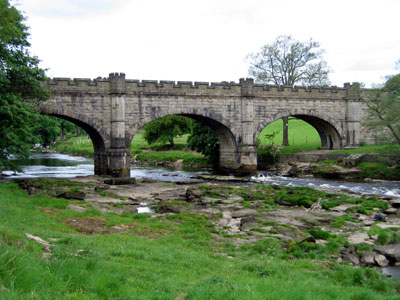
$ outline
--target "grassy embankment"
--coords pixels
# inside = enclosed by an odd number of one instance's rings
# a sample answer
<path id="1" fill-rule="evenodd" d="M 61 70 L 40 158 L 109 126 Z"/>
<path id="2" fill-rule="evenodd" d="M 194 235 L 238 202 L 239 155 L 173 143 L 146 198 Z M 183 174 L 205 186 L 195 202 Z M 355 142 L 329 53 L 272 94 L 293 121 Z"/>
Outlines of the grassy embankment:
<path id="1" fill-rule="evenodd" d="M 374 269 L 356 268 L 327 261 L 318 261 L 323 252 L 322 248 L 297 247 L 296 251 L 305 257 L 288 255 L 280 246 L 277 240 L 267 239 L 246 246 L 238 247 L 214 237 L 219 234 L 205 216 L 182 213 L 153 218 L 147 215 L 102 213 L 88 205 L 86 212 L 76 212 L 67 208 L 68 203 L 75 202 L 43 195 L 28 196 L 14 184 L 0 184 L 0 299 L 7 299 L 178 299 L 267 299 L 274 300 L 290 299 L 399 300 L 400 285 L 393 280 L 384 279 Z M 91 220 L 105 231 L 101 234 L 85 234 L 66 225 L 77 219 Z M 43 248 L 37 243 L 26 238 L 25 232 L 40 237 L 52 244 L 51 253 L 45 258 Z M 129 229 L 123 233 L 111 233 L 115 224 Z M 70 188 L 79 189 L 79 183 Z M 60 185 L 67 185 L 62 181 L 58 181 Z"/>

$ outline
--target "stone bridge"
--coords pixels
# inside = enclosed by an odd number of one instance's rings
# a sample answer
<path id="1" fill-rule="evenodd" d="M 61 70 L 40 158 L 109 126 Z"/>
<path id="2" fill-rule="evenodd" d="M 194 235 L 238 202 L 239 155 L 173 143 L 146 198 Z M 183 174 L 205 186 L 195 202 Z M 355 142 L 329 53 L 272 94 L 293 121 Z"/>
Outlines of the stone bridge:
<path id="1" fill-rule="evenodd" d="M 110 175 L 116 177 L 129 177 L 130 169 L 130 153 L 128 148 L 135 133 L 148 122 L 167 115 L 182 115 L 204 123 L 213 129 L 218 137 L 220 145 L 220 168 L 232 173 L 251 174 L 255 172 L 257 167 L 257 155 L 256 142 L 260 133 L 269 123 L 286 116 L 292 116 L 306 121 L 316 129 L 320 136 L 323 149 L 337 149 L 348 146 L 358 146 L 361 141 L 372 142 L 372 137 L 360 123 L 366 110 L 361 99 L 364 90 L 360 90 L 359 84 L 345 84 L 344 88 L 332 87 L 326 88 L 275 86 L 255 84 L 253 79 L 240 79 L 239 83 L 232 82 L 210 83 L 205 82 L 143 81 L 126 79 L 124 73 L 111 73 L 108 78 L 84 79 L 54 78 L 44 84 L 51 92 L 51 98 L 45 102 L 41 103 L 39 109 L 42 114 L 58 117 L 72 122 L 84 129 L 89 134 L 94 146 L 95 175 Z"/>

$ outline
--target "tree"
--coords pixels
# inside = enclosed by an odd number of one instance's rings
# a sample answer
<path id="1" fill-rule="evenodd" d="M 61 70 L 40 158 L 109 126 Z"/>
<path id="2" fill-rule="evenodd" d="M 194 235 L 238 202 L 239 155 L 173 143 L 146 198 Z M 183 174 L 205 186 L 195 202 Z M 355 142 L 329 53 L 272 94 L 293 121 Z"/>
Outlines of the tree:
<path id="1" fill-rule="evenodd" d="M 389 76 L 383 88 L 375 89 L 373 96 L 364 100 L 368 108 L 368 115 L 365 121 L 365 125 L 370 129 L 377 133 L 376 135 L 379 140 L 385 142 L 395 142 L 400 145 L 400 74 Z"/>
<path id="2" fill-rule="evenodd" d="M 174 147 L 174 138 L 183 134 L 191 132 L 191 119 L 181 116 L 174 115 L 170 115 L 153 121 L 149 123 L 144 126 L 144 139 L 150 144 L 157 142 L 162 143 L 169 143 L 172 148 Z"/>
<path id="3" fill-rule="evenodd" d="M 219 164 L 219 142 L 217 137 L 213 130 L 208 126 L 194 120 L 192 132 L 187 141 L 189 148 L 193 150 L 201 153 L 207 157 L 210 164 L 217 168 Z"/>
<path id="4" fill-rule="evenodd" d="M 256 82 L 266 84 L 270 83 L 280 85 L 292 86 L 296 84 L 319 86 L 325 86 L 331 84 L 328 77 L 330 70 L 326 63 L 322 58 L 324 50 L 320 49 L 320 44 L 311 39 L 307 42 L 301 42 L 294 39 L 290 36 L 279 36 L 273 43 L 262 46 L 259 52 L 250 54 L 246 57 L 250 65 L 249 70 L 249 74 L 254 77 Z M 288 117 L 283 118 L 283 146 L 289 145 L 288 136 Z"/>
<path id="5" fill-rule="evenodd" d="M 24 19 L 21 13 L 14 7 L 9 4 L 8 0 L 0 0 L 0 169 L 15 169 L 17 168 L 10 158 L 12 156 L 23 158 L 28 157 L 31 146 L 39 140 L 33 133 L 32 125 L 35 119 L 36 114 L 34 108 L 32 107 L 33 101 L 28 99 L 42 100 L 47 98 L 49 94 L 46 90 L 42 88 L 41 81 L 45 79 L 45 71 L 38 67 L 39 62 L 38 58 L 30 55 L 29 50 L 30 45 L 27 39 L 29 35 L 27 26 L 22 23 Z"/>

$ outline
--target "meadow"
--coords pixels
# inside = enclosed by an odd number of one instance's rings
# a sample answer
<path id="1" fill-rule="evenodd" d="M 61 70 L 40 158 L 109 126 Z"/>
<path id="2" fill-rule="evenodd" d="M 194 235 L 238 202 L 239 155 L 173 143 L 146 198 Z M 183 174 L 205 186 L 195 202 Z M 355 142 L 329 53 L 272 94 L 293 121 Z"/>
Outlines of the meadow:
<path id="1" fill-rule="evenodd" d="M 369 268 L 355 268 L 330 261 L 297 258 L 286 255 L 278 240 L 267 239 L 237 247 L 218 232 L 205 216 L 187 213 L 170 214 L 153 217 L 144 214 L 124 213 L 102 213 L 88 205 L 86 212 L 77 212 L 68 208 L 68 204 L 79 204 L 72 201 L 41 194 L 29 196 L 15 184 L 0 184 L 0 299 L 16 300 L 31 299 L 142 299 L 221 299 L 318 300 L 322 299 L 359 300 L 399 300 L 400 285 L 393 280 L 384 279 L 377 271 Z M 98 225 L 103 231 L 85 231 L 83 227 L 75 229 L 68 225 L 74 220 L 86 220 Z M 26 233 L 42 238 L 51 244 L 51 253 L 46 253 L 42 246 L 26 237 Z M 122 233 L 112 232 L 116 226 L 128 229 Z"/>

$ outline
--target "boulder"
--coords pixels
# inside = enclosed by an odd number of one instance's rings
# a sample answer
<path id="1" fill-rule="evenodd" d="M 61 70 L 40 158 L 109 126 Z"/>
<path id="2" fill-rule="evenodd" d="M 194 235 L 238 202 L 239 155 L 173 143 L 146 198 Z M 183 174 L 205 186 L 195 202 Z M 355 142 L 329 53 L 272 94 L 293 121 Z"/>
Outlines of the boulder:
<path id="1" fill-rule="evenodd" d="M 385 214 L 396 214 L 397 212 L 397 208 L 391 207 L 393 208 L 389 208 L 384 211 Z"/>
<path id="2" fill-rule="evenodd" d="M 384 255 L 378 254 L 377 253 L 374 257 L 374 259 L 377 265 L 381 267 L 385 267 L 388 266 L 389 262 Z"/>
<path id="3" fill-rule="evenodd" d="M 369 235 L 367 233 L 361 232 L 356 232 L 349 236 L 348 235 L 348 240 L 350 244 L 360 244 L 364 243 L 369 240 Z"/>
<path id="4" fill-rule="evenodd" d="M 344 167 L 354 167 L 356 166 L 362 161 L 364 154 L 350 154 L 350 155 L 343 159 L 342 163 Z"/>
<path id="5" fill-rule="evenodd" d="M 391 200 L 390 203 L 393 208 L 400 208 L 400 199 L 394 199 L 396 200 Z"/>
<path id="6" fill-rule="evenodd" d="M 241 210 L 235 211 L 231 213 L 233 219 L 234 218 L 238 218 L 249 217 L 254 216 L 257 212 L 256 210 L 252 209 L 243 209 Z"/>
<path id="7" fill-rule="evenodd" d="M 383 255 L 389 259 L 392 260 L 396 262 L 400 262 L 400 244 L 391 244 L 393 245 L 388 245 L 377 247 L 374 250 L 379 253 Z"/>
<path id="8" fill-rule="evenodd" d="M 204 191 L 195 187 L 191 187 L 186 190 L 186 201 L 189 202 L 199 202 L 199 200 L 202 195 Z"/>
<path id="9" fill-rule="evenodd" d="M 68 199 L 81 200 L 81 201 L 85 199 L 86 195 L 84 192 L 74 192 L 66 191 L 68 192 L 64 192 L 58 195 L 57 198 L 63 198 Z"/>
<path id="10" fill-rule="evenodd" d="M 357 266 L 361 263 L 360 262 L 359 258 L 355 255 L 351 253 L 348 253 L 343 256 L 343 260 L 346 261 L 350 262 L 353 265 Z"/>
<path id="11" fill-rule="evenodd" d="M 362 264 L 367 266 L 371 266 L 375 265 L 375 259 L 376 253 L 371 251 L 366 251 L 368 252 L 363 252 L 361 256 L 361 262 Z"/>

